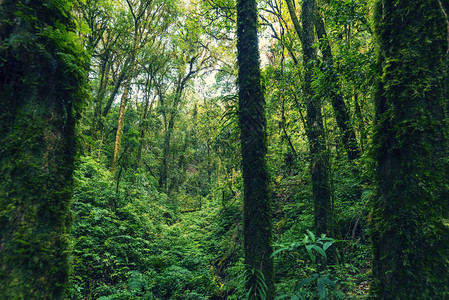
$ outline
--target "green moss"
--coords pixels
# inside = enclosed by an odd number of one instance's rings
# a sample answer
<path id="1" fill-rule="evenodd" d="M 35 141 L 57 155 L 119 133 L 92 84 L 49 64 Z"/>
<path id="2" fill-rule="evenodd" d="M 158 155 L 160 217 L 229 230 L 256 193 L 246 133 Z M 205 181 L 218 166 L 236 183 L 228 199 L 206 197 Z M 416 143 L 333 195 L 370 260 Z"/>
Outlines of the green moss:
<path id="1" fill-rule="evenodd" d="M 378 1 L 376 12 L 376 33 L 378 45 L 379 76 L 376 93 L 376 130 L 374 138 L 374 152 L 377 165 L 378 196 L 373 203 L 372 227 L 374 250 L 372 295 L 381 299 L 443 299 L 449 297 L 449 275 L 446 270 L 449 266 L 449 228 L 441 222 L 448 204 L 449 186 L 448 144 L 449 140 L 448 126 L 445 112 L 448 96 L 445 86 L 447 82 L 447 31 L 444 18 L 437 1 L 416 1 L 400 2 Z"/>
<path id="2" fill-rule="evenodd" d="M 268 188 L 268 172 L 266 162 L 267 143 L 265 108 L 265 101 L 261 84 L 257 30 L 257 10 L 256 1 L 238 1 L 237 8 L 238 63 L 239 67 L 238 81 L 239 89 L 239 124 L 241 132 L 242 164 L 244 183 L 244 237 L 245 263 L 252 269 L 260 270 L 252 275 L 262 272 L 266 281 L 267 289 L 267 299 L 274 299 L 274 278 L 273 261 L 271 257 L 272 245 L 271 205 Z M 248 288 L 255 285 L 257 278 L 253 275 L 247 284 Z"/>
<path id="3" fill-rule="evenodd" d="M 81 49 L 73 32 L 74 27 L 67 9 L 72 1 L 23 2 L 11 1 L 0 12 L 2 19 L 0 26 L 4 39 L 0 48 L 0 105 L 2 109 L 0 116 L 0 214 L 0 281 L 1 299 L 62 299 L 68 272 L 68 228 L 70 224 L 69 206 L 71 197 L 73 164 L 75 152 L 75 122 L 85 102 L 86 89 L 85 70 L 87 57 Z"/>

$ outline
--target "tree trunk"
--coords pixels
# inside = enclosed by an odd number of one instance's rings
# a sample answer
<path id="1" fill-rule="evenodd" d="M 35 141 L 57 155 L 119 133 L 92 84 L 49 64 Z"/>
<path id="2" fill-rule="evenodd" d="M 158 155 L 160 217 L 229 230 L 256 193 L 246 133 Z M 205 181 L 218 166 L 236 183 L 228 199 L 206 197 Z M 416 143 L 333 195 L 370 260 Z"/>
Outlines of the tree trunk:
<path id="1" fill-rule="evenodd" d="M 136 167 L 140 167 L 141 164 L 142 152 L 145 142 L 145 135 L 148 124 L 148 123 L 147 119 L 149 115 L 151 115 L 152 108 L 154 101 L 152 101 L 150 106 L 150 96 L 148 91 L 147 90 L 147 94 L 145 97 L 145 101 L 144 108 L 142 113 L 141 124 L 139 142 L 139 147 L 137 152 L 136 161 Z M 148 90 L 149 88 L 149 80 L 147 80 L 146 86 Z"/>
<path id="2" fill-rule="evenodd" d="M 241 133 L 242 166 L 244 183 L 244 241 L 245 263 L 252 269 L 263 273 L 268 290 L 266 299 L 274 299 L 274 270 L 271 256 L 272 250 L 272 235 L 271 206 L 268 188 L 269 179 L 266 163 L 267 142 L 266 131 L 265 101 L 260 81 L 260 72 L 257 30 L 257 8 L 255 0 L 239 0 L 237 6 L 237 34 L 238 64 L 239 68 L 238 75 L 239 97 L 239 122 Z M 253 288 L 252 292 L 256 299 L 262 299 L 258 289 L 260 285 L 257 281 L 257 276 L 252 276 L 247 283 L 247 288 Z"/>
<path id="3" fill-rule="evenodd" d="M 307 111 L 306 126 L 309 143 L 309 148 L 311 157 L 310 166 L 312 178 L 312 187 L 314 203 L 315 225 L 316 234 L 330 233 L 330 220 L 331 216 L 330 209 L 329 167 L 329 160 L 326 148 L 325 134 L 321 109 L 321 101 L 316 97 L 312 88 L 313 74 L 317 59 L 316 50 L 312 47 L 315 42 L 314 27 L 314 13 L 316 4 L 314 0 L 304 0 L 302 7 L 302 21 L 303 39 L 302 41 L 304 64 L 305 71 L 303 88 Z"/>
<path id="4" fill-rule="evenodd" d="M 114 147 L 112 164 L 111 165 L 111 173 L 115 173 L 118 162 L 119 155 L 122 135 L 123 134 L 124 118 L 127 100 L 131 82 L 129 79 L 126 83 L 123 94 L 122 94 L 120 107 L 119 114 L 118 125 L 116 133 L 116 137 Z"/>
<path id="5" fill-rule="evenodd" d="M 163 150 L 163 154 L 161 166 L 160 168 L 159 187 L 161 191 L 167 192 L 168 170 L 168 158 L 170 147 L 171 134 L 172 134 L 174 127 L 174 121 L 175 117 L 174 112 L 173 112 L 169 120 L 168 126 L 165 132 L 164 139 Z"/>
<path id="6" fill-rule="evenodd" d="M 378 79 L 375 96 L 376 110 L 374 146 L 377 165 L 378 197 L 374 200 L 371 226 L 374 250 L 372 295 L 377 299 L 449 299 L 449 228 L 447 218 L 449 191 L 449 128 L 445 112 L 448 104 L 448 23 L 447 12 L 438 0 L 383 1 L 377 1 L 375 20 L 378 45 Z"/>
<path id="7" fill-rule="evenodd" d="M 346 105 L 339 87 L 339 79 L 333 64 L 333 58 L 330 44 L 327 37 L 323 20 L 317 12 L 315 20 L 315 26 L 318 38 L 321 44 L 322 53 L 324 62 L 323 66 L 329 74 L 325 77 L 329 79 L 328 91 L 336 120 L 342 135 L 343 144 L 347 153 L 348 158 L 351 160 L 357 159 L 360 155 L 355 133 L 349 115 Z"/>
<path id="8" fill-rule="evenodd" d="M 110 110 L 110 109 L 119 90 L 124 79 L 125 80 L 128 76 L 128 80 L 132 79 L 131 78 L 131 76 L 127 73 L 131 71 L 130 70 L 131 59 L 130 56 L 128 56 L 120 73 L 115 84 L 114 89 L 109 97 L 108 101 L 103 111 L 103 117 L 106 117 Z"/>
<path id="9" fill-rule="evenodd" d="M 0 299 L 63 299 L 69 271 L 68 253 L 69 249 L 70 205 L 75 149 L 75 139 L 74 132 L 76 116 L 81 113 L 81 107 L 84 103 L 87 73 L 87 54 L 72 40 L 75 33 L 69 11 L 62 10 L 62 6 L 46 5 L 51 1 L 3 1 L 0 7 L 0 35 L 3 43 L 0 49 L 0 233 Z M 58 34 L 48 34 L 57 26 Z M 71 58 L 68 63 L 67 56 Z"/>
<path id="10" fill-rule="evenodd" d="M 102 60 L 101 69 L 101 76 L 97 94 L 95 98 L 95 103 L 94 116 L 91 129 L 92 136 L 96 137 L 98 131 L 101 131 L 102 126 L 101 121 L 102 116 L 101 111 L 102 105 L 108 85 L 111 63 L 112 63 L 109 59 L 108 55 L 105 54 Z"/>

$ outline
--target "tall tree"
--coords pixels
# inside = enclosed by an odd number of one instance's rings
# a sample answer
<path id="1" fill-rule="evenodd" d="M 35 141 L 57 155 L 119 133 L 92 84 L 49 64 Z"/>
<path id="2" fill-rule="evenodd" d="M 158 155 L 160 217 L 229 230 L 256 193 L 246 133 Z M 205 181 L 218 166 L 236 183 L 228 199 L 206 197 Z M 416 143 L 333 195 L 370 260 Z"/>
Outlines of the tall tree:
<path id="1" fill-rule="evenodd" d="M 377 163 L 378 196 L 373 203 L 372 226 L 372 236 L 374 247 L 373 274 L 374 279 L 371 292 L 376 299 L 449 299 L 449 227 L 447 219 L 449 192 L 449 136 L 447 118 L 448 90 L 448 1 L 428 0 L 395 1 L 379 0 L 376 7 L 375 19 L 378 48 L 378 76 L 375 99 L 376 103 L 376 130 L 374 139 L 375 159 Z"/>
<path id="2" fill-rule="evenodd" d="M 347 153 L 348 158 L 351 160 L 358 158 L 360 154 L 355 132 L 350 119 L 349 112 L 343 97 L 343 94 L 339 87 L 340 83 L 340 80 L 334 65 L 332 52 L 329 40 L 328 41 L 324 22 L 319 13 L 317 11 L 315 18 L 315 27 L 317 36 L 321 43 L 321 47 L 323 58 L 322 70 L 327 73 L 326 79 L 327 77 L 329 80 L 329 86 L 327 87 L 337 124 L 341 132 L 343 144 Z"/>
<path id="3" fill-rule="evenodd" d="M 62 299 L 69 269 L 68 252 L 68 231 L 70 219 L 70 203 L 75 150 L 75 122 L 85 98 L 87 58 L 83 45 L 79 41 L 70 12 L 74 1 L 26 1 L 13 0 L 1 2 L 0 11 L 0 155 L 0 299 Z"/>
<path id="4" fill-rule="evenodd" d="M 264 275 L 267 288 L 267 299 L 273 299 L 274 293 L 274 283 L 273 262 L 271 257 L 272 245 L 271 205 L 269 196 L 268 185 L 269 178 L 266 163 L 266 144 L 267 140 L 266 133 L 265 100 L 260 81 L 260 70 L 257 28 L 257 6 L 255 0 L 239 0 L 237 4 L 237 41 L 238 59 L 239 115 L 239 122 L 241 133 L 241 144 L 244 187 L 244 239 L 245 263 L 253 269 L 261 271 Z M 248 288 L 253 287 L 252 293 L 255 299 L 262 299 L 257 288 L 257 281 L 254 275 L 248 282 Z"/>
<path id="5" fill-rule="evenodd" d="M 321 109 L 321 101 L 315 94 L 312 85 L 314 70 L 316 66 L 317 58 L 316 50 L 313 45 L 315 43 L 314 20 L 316 5 L 315 0 L 304 0 L 302 7 L 302 25 L 303 35 L 302 44 L 304 64 L 304 79 L 303 88 L 306 105 L 307 114 L 306 123 L 306 130 L 308 138 L 311 158 L 310 164 L 312 180 L 312 188 L 314 201 L 315 229 L 317 234 L 329 233 L 330 215 L 330 199 L 329 176 L 329 159 L 326 147 L 325 134 Z"/>

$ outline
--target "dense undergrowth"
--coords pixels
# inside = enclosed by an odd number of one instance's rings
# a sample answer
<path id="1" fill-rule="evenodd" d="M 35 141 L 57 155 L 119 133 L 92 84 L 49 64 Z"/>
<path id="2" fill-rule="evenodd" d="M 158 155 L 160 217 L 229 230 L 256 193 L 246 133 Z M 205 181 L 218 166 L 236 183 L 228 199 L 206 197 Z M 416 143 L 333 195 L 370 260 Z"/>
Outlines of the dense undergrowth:
<path id="1" fill-rule="evenodd" d="M 157 191 L 155 178 L 138 170 L 122 173 L 120 186 L 110 172 L 93 158 L 86 156 L 81 158 L 75 173 L 75 189 L 73 206 L 73 270 L 70 283 L 69 299 L 245 299 L 242 281 L 246 278 L 243 260 L 240 198 L 225 205 L 220 197 L 212 194 L 202 198 L 202 208 L 188 209 L 192 198 L 176 194 L 181 199 L 191 199 L 186 203 Z M 327 250 L 328 260 L 318 259 L 314 263 L 305 248 L 297 248 L 277 254 L 275 259 L 277 296 L 301 295 L 307 299 L 319 298 L 320 294 L 316 279 L 311 280 L 318 275 L 335 283 L 335 287 L 325 284 L 326 295 L 335 299 L 355 298 L 365 294 L 370 268 L 368 258 L 369 252 L 363 207 L 369 194 L 368 188 L 361 192 L 361 201 L 350 195 L 360 191 L 344 192 L 353 190 L 358 184 L 343 178 L 335 192 L 336 197 L 335 208 L 339 215 L 334 244 Z M 302 242 L 306 230 L 312 229 L 313 217 L 309 183 L 298 184 L 299 179 L 294 177 L 276 180 L 272 187 L 275 206 L 275 248 Z M 307 278 L 312 278 L 305 284 L 297 285 Z"/>

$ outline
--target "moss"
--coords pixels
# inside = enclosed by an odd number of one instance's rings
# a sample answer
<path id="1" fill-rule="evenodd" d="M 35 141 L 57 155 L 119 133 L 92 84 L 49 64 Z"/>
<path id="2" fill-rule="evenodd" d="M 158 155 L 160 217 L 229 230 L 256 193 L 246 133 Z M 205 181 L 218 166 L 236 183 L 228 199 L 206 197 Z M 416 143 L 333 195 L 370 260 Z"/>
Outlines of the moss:
<path id="1" fill-rule="evenodd" d="M 42 2 L 10 1 L 0 12 L 2 19 L 0 26 L 3 38 L 0 50 L 0 105 L 2 109 L 0 116 L 0 215 L 0 281 L 1 299 L 62 299 L 69 269 L 68 256 L 68 229 L 70 225 L 69 205 L 71 196 L 73 164 L 75 153 L 75 122 L 84 104 L 86 92 L 85 68 L 87 57 L 78 46 L 67 9 L 72 1 L 47 1 Z"/>
<path id="2" fill-rule="evenodd" d="M 449 231 L 442 221 L 448 207 L 449 183 L 448 147 L 449 137 L 446 110 L 448 95 L 445 86 L 447 82 L 447 46 L 445 21 L 436 0 L 402 2 L 378 1 L 376 12 L 376 34 L 378 45 L 379 76 L 376 91 L 376 130 L 374 138 L 374 153 L 377 164 L 378 198 L 373 202 L 372 228 L 374 249 L 372 296 L 381 299 L 444 299 L 449 297 Z"/>
<path id="3" fill-rule="evenodd" d="M 265 101 L 261 84 L 257 30 L 257 10 L 256 1 L 248 0 L 239 0 L 237 6 L 238 63 L 239 67 L 238 79 L 239 91 L 239 122 L 241 133 L 242 165 L 244 184 L 244 235 L 245 263 L 252 269 L 260 270 L 263 274 L 268 288 L 267 299 L 274 299 L 274 278 L 273 261 L 271 257 L 272 249 L 272 234 L 271 205 L 268 188 L 268 174 L 266 162 L 267 143 L 266 130 Z M 252 276 L 248 283 L 248 287 L 256 285 L 256 276 Z"/>

